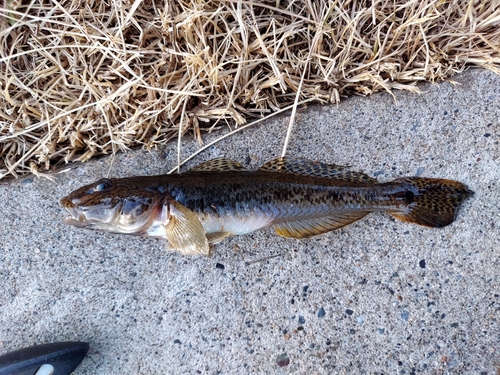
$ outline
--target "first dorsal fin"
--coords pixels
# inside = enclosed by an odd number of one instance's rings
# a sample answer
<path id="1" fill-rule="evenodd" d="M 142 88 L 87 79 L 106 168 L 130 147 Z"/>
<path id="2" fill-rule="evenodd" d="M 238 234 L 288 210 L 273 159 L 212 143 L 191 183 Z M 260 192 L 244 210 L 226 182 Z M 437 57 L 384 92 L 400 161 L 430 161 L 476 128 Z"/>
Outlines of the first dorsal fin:
<path id="1" fill-rule="evenodd" d="M 349 171 L 347 166 L 343 166 L 312 161 L 304 158 L 283 157 L 272 160 L 263 165 L 259 170 L 266 171 L 295 174 L 347 181 L 366 182 L 377 182 L 377 181 L 364 173 Z"/>
<path id="2" fill-rule="evenodd" d="M 311 218 L 274 224 L 274 228 L 279 235 L 284 237 L 300 239 L 322 234 L 333 230 L 341 228 L 358 220 L 365 216 L 370 212 L 360 211 L 356 212 L 341 212 L 329 216 L 317 218 Z"/>
<path id="3" fill-rule="evenodd" d="M 225 171 L 241 171 L 246 169 L 238 162 L 234 161 L 221 157 L 204 162 L 190 169 L 190 171 L 195 171 L 199 172 L 202 171 L 206 172 Z"/>

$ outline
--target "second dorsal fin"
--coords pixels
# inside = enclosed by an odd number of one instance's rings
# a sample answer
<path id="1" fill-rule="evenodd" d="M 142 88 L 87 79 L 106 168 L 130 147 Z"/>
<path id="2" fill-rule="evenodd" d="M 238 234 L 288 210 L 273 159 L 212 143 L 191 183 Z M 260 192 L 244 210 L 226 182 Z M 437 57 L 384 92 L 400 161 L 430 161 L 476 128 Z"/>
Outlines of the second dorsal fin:
<path id="1" fill-rule="evenodd" d="M 286 157 L 281 157 L 272 160 L 263 165 L 259 170 L 302 175 L 333 179 L 349 181 L 366 182 L 375 182 L 378 181 L 363 173 L 350 171 L 349 171 L 347 166 L 342 166 L 334 164 L 328 164 L 319 162 L 315 162 L 304 158 Z"/>
<path id="2" fill-rule="evenodd" d="M 234 161 L 221 157 L 204 162 L 196 166 L 188 171 L 195 171 L 199 172 L 202 171 L 206 172 L 225 171 L 241 171 L 246 169 L 238 162 Z"/>

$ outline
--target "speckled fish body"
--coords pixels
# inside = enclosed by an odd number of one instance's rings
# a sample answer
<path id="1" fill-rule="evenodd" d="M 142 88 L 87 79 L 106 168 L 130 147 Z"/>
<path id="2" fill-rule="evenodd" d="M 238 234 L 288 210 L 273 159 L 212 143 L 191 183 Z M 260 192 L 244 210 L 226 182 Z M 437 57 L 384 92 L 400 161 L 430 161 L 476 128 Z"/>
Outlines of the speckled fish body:
<path id="1" fill-rule="evenodd" d="M 114 232 L 166 238 L 172 247 L 186 254 L 209 254 L 209 243 L 216 243 L 228 236 L 248 233 L 266 227 L 273 226 L 278 234 L 287 237 L 304 238 L 320 234 L 345 226 L 375 211 L 385 211 L 402 220 L 432 227 L 443 227 L 454 221 L 461 202 L 472 193 L 466 186 L 456 181 L 430 178 L 403 178 L 390 182 L 382 183 L 362 173 L 350 171 L 340 166 L 313 162 L 303 159 L 282 158 L 271 161 L 256 171 L 247 171 L 238 163 L 223 159 L 217 159 L 203 164 L 183 174 L 135 177 L 116 179 L 102 179 L 93 184 L 82 187 L 61 200 L 61 204 L 72 214 L 64 220 L 69 224 Z"/>

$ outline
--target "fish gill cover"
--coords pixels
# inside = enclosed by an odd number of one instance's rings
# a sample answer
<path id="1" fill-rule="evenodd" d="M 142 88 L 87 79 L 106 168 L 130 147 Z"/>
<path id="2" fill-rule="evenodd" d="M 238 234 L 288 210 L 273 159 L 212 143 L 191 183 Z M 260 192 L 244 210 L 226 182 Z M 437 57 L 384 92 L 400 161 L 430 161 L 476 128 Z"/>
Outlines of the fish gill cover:
<path id="1" fill-rule="evenodd" d="M 216 127 L 237 127 L 253 119 L 268 116 L 292 105 L 310 102 L 335 103 L 349 95 L 403 89 L 418 92 L 417 83 L 421 81 L 441 81 L 470 66 L 476 66 L 500 72 L 500 6 L 498 1 L 433 0 L 355 1 L 251 1 L 225 0 L 145 1 L 5 0 L 0 8 L 0 177 L 39 174 L 57 163 L 79 160 L 85 161 L 94 156 L 113 153 L 135 147 L 151 149 L 187 132 L 201 140 L 201 133 Z"/>

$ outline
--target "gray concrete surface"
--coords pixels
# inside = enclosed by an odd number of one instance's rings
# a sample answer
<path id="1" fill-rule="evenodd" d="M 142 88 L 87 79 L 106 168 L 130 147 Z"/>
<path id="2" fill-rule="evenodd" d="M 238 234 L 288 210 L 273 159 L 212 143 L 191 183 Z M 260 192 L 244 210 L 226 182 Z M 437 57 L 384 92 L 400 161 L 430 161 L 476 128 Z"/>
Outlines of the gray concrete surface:
<path id="1" fill-rule="evenodd" d="M 460 84 L 424 85 L 425 95 L 396 92 L 397 106 L 388 94 L 344 100 L 339 106 L 314 106 L 300 111 L 288 154 L 350 166 L 386 181 L 402 175 L 433 176 L 461 180 L 477 193 L 465 203 L 456 223 L 444 229 L 428 229 L 396 221 L 387 215 L 374 214 L 344 229 L 304 241 L 279 238 L 271 229 L 232 238 L 216 246 L 213 258 L 187 257 L 165 251 L 163 241 L 96 232 L 64 226 L 58 200 L 74 189 L 108 174 L 113 177 L 164 173 L 175 165 L 175 145 L 156 152 L 134 152 L 87 163 L 59 176 L 55 182 L 30 178 L 0 186 L 0 353 L 35 344 L 66 340 L 90 341 L 91 350 L 75 374 L 394 374 L 497 374 L 500 370 L 500 260 L 500 77 L 485 71 L 470 71 L 455 77 Z M 190 165 L 222 155 L 247 163 L 253 168 L 280 154 L 288 117 L 282 116 L 211 147 Z M 184 156 L 198 147 L 195 142 L 185 139 Z"/>

